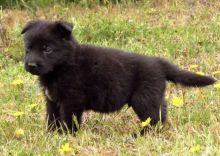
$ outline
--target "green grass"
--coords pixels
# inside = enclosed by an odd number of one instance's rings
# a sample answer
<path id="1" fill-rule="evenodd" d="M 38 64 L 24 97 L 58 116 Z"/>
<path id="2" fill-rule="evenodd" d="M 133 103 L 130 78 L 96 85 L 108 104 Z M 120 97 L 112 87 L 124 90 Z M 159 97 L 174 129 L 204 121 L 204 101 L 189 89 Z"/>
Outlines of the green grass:
<path id="1" fill-rule="evenodd" d="M 137 0 L 36 0 L 38 1 L 32 0 L 1 0 L 0 3 L 4 8 L 16 8 L 32 10 L 32 11 L 40 7 L 45 7 L 52 6 L 56 4 L 64 6 L 73 5 L 75 4 L 86 7 L 93 7 L 97 5 L 103 6 L 112 5 L 118 5 L 118 4 L 122 5 L 126 5 L 131 3 L 138 2 Z M 141 1 L 149 4 L 153 4 L 158 0 L 154 0 L 155 2 L 153 3 L 147 0 L 143 0 Z"/>
<path id="2" fill-rule="evenodd" d="M 214 6 L 205 4 L 197 3 L 192 7 L 184 4 L 178 5 L 171 4 L 166 7 L 162 6 L 152 7 L 146 3 L 142 5 L 118 5 L 96 6 L 95 8 L 81 7 L 77 5 L 62 6 L 56 5 L 49 8 L 36 8 L 37 11 L 33 13 L 30 9 L 23 10 L 13 9 L 4 9 L 0 14 L 0 61 L 0 151 L 2 156 L 13 155 L 59 155 L 59 150 L 62 144 L 68 143 L 74 150 L 76 154 L 81 156 L 88 155 L 129 155 L 174 155 L 220 155 L 220 90 L 211 86 L 204 88 L 185 88 L 168 83 L 166 95 L 169 103 L 173 97 L 178 96 L 184 98 L 184 106 L 179 108 L 169 104 L 168 113 L 168 123 L 160 131 L 154 130 L 144 137 L 132 138 L 131 134 L 140 130 L 141 126 L 134 112 L 129 108 L 124 108 L 119 112 L 107 115 L 90 112 L 77 135 L 74 137 L 70 135 L 59 135 L 56 133 L 46 133 L 45 109 L 44 100 L 36 77 L 26 72 L 23 67 L 23 41 L 20 32 L 24 24 L 29 20 L 39 18 L 54 19 L 63 19 L 75 23 L 74 35 L 80 42 L 124 49 L 132 52 L 163 57 L 178 65 L 182 68 L 197 72 L 201 71 L 208 75 L 214 76 L 219 81 L 220 74 L 213 75 L 212 72 L 220 70 L 220 17 L 218 11 L 220 8 L 220 4 L 217 0 Z M 21 127 L 24 131 L 24 135 L 19 138 L 15 137 L 15 130 Z M 191 152 L 190 149 L 198 144 L 201 148 L 196 152 Z M 14 112 L 25 112 L 21 117 L 15 117 Z M 13 84 L 13 80 L 22 80 L 21 84 Z M 197 64 L 198 68 L 194 69 L 190 69 L 191 64 Z M 33 108 L 33 104 L 37 104 Z"/>

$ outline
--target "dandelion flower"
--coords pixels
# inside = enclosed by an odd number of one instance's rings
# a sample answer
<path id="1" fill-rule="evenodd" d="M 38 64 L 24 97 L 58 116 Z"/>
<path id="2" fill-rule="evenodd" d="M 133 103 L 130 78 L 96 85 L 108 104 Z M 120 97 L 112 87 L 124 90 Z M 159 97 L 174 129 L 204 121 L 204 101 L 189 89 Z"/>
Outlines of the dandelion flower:
<path id="1" fill-rule="evenodd" d="M 74 152 L 73 147 L 72 149 L 69 145 L 69 143 L 65 143 L 64 146 L 63 144 L 59 150 L 60 154 L 65 155 L 69 155 L 74 154 Z"/>
<path id="2" fill-rule="evenodd" d="M 13 115 L 13 116 L 18 117 L 20 117 L 24 115 L 26 113 L 22 112 L 18 111 L 19 112 L 15 112 Z"/>
<path id="3" fill-rule="evenodd" d="M 36 107 L 38 105 L 34 103 L 28 106 L 32 109 Z"/>
<path id="4" fill-rule="evenodd" d="M 191 70 L 192 69 L 197 69 L 198 67 L 198 65 L 194 64 L 193 64 L 189 66 Z"/>
<path id="5" fill-rule="evenodd" d="M 215 90 L 216 89 L 220 89 L 220 82 L 215 84 L 214 85 Z"/>
<path id="6" fill-rule="evenodd" d="M 179 97 L 175 97 L 171 100 L 171 104 L 177 107 L 182 107 L 183 105 L 183 99 Z"/>
<path id="7" fill-rule="evenodd" d="M 204 72 L 199 71 L 197 72 L 196 73 L 196 74 L 204 76 L 202 75 L 205 75 Z"/>
<path id="8" fill-rule="evenodd" d="M 145 121 L 141 123 L 141 126 L 144 127 L 148 126 L 150 124 L 151 120 L 151 118 L 149 116 Z"/>
<path id="9" fill-rule="evenodd" d="M 20 137 L 24 136 L 24 130 L 20 128 L 19 128 L 17 129 L 16 129 L 14 133 L 16 138 L 22 138 Z"/>
<path id="10" fill-rule="evenodd" d="M 17 79 L 11 82 L 13 83 L 10 83 L 14 86 L 22 86 L 24 84 L 23 80 L 19 79 Z"/>
<path id="11" fill-rule="evenodd" d="M 201 151 L 201 145 L 197 144 L 195 145 L 190 148 L 190 152 L 194 153 L 197 152 Z"/>

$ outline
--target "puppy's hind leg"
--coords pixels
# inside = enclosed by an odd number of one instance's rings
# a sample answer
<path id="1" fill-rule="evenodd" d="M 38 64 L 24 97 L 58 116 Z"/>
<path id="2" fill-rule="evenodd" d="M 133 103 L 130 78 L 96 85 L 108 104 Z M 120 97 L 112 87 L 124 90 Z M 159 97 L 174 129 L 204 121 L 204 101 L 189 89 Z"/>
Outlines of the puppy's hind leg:
<path id="1" fill-rule="evenodd" d="M 166 122 L 167 118 L 167 104 L 164 98 L 162 101 L 161 109 L 160 107 L 161 112 L 160 110 L 161 118 L 161 120 L 163 124 Z"/>
<path id="2" fill-rule="evenodd" d="M 163 124 L 166 120 L 166 104 L 163 99 L 163 97 L 160 93 L 152 91 L 153 90 L 140 89 L 134 93 L 130 102 L 130 104 L 137 115 L 142 122 L 146 121 L 149 117 L 151 119 L 150 124 L 152 126 L 156 125 L 159 122 L 157 121 L 162 121 Z M 145 132 L 149 130 L 149 126 L 145 127 L 144 127 L 141 132 L 141 135 L 144 135 Z"/>

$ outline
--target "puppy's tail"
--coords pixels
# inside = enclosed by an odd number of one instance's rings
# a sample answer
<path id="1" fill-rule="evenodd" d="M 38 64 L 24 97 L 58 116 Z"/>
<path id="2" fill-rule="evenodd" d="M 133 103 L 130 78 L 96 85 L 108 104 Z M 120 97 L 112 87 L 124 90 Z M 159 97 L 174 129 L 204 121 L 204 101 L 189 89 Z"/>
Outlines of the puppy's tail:
<path id="1" fill-rule="evenodd" d="M 163 70 L 165 74 L 167 80 L 175 83 L 179 83 L 185 86 L 190 86 L 201 87 L 205 86 L 210 85 L 216 82 L 216 80 L 210 77 L 206 76 L 199 75 L 192 72 L 191 72 L 184 70 L 179 69 L 177 66 L 173 65 L 168 62 L 164 60 L 160 59 L 160 63 Z"/>

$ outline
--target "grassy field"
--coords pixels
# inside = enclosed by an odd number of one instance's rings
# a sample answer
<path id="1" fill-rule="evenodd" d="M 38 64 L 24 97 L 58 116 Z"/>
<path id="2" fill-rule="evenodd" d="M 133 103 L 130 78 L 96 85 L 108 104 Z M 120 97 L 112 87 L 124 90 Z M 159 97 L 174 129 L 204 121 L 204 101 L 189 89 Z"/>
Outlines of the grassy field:
<path id="1" fill-rule="evenodd" d="M 75 137 L 68 135 L 60 135 L 56 133 L 46 133 L 45 108 L 43 96 L 38 86 L 37 78 L 24 71 L 22 59 L 24 51 L 21 30 L 25 23 L 32 19 L 49 19 L 53 20 L 62 19 L 75 23 L 74 34 L 80 42 L 124 49 L 133 52 L 163 57 L 178 65 L 182 68 L 212 76 L 219 80 L 220 76 L 220 2 L 216 1 L 209 2 L 205 1 L 188 1 L 184 3 L 177 1 L 155 0 L 155 3 L 144 3 L 136 4 L 128 3 L 90 6 L 74 5 L 60 5 L 56 4 L 49 7 L 21 7 L 7 8 L 0 7 L 0 156 L 17 155 L 22 156 L 31 155 L 48 156 L 61 155 L 75 154 L 79 156 L 121 156 L 144 155 L 154 156 L 161 155 L 166 156 L 170 155 L 177 156 L 195 155 L 214 156 L 220 156 L 220 92 L 219 85 L 211 86 L 204 88 L 186 88 L 171 84 L 167 86 L 166 98 L 169 104 L 168 113 L 168 123 L 163 127 L 159 125 L 146 136 L 134 139 L 131 134 L 140 130 L 141 125 L 132 109 L 126 107 L 119 112 L 107 115 L 100 114 L 92 112 L 88 112 L 80 130 Z M 172 98 L 178 98 L 183 101 L 183 105 L 174 105 Z"/>

